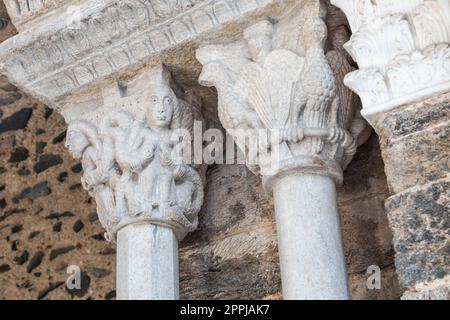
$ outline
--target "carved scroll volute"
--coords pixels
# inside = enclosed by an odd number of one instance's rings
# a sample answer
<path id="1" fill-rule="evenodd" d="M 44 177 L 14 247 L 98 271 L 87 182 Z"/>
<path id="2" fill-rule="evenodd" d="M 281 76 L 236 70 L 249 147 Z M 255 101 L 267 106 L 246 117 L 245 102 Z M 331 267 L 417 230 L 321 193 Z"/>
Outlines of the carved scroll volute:
<path id="1" fill-rule="evenodd" d="M 342 84 L 343 78 L 352 68 L 343 51 L 333 49 L 326 53 L 324 48 L 327 37 L 327 27 L 321 16 L 319 9 L 317 15 L 296 16 L 299 20 L 291 23 L 302 24 L 301 41 L 305 47 L 304 55 L 276 44 L 277 28 L 268 18 L 244 30 L 242 40 L 230 44 L 205 46 L 197 50 L 197 58 L 204 67 L 199 80 L 202 85 L 216 87 L 218 92 L 218 106 L 219 116 L 224 127 L 232 134 L 238 129 L 254 129 L 255 136 L 258 130 L 265 130 L 278 137 L 275 143 L 272 139 L 269 151 L 270 161 L 265 161 L 265 155 L 260 154 L 257 171 L 270 180 L 269 176 L 275 176 L 292 169 L 332 176 L 339 183 L 342 179 L 342 172 L 356 151 L 357 138 L 362 130 L 355 130 L 353 125 L 358 102 L 353 93 Z M 237 143 L 241 150 L 249 146 Z"/>
<path id="2" fill-rule="evenodd" d="M 84 116 L 82 120 L 73 121 L 69 124 L 66 145 L 75 157 L 81 159 L 84 172 L 82 182 L 84 187 L 96 201 L 100 221 L 107 231 L 107 238 L 114 240 L 117 231 L 127 225 L 139 222 L 161 225 L 173 229 L 179 240 L 188 233 L 196 229 L 198 222 L 197 215 L 203 203 L 203 178 L 184 158 L 179 144 L 187 142 L 175 139 L 181 134 L 184 139 L 192 139 L 193 122 L 200 119 L 200 106 L 189 105 L 182 97 L 176 96 L 170 84 L 170 74 L 163 65 L 147 71 L 129 87 L 123 82 L 105 91 L 106 105 L 98 109 L 92 114 Z"/>

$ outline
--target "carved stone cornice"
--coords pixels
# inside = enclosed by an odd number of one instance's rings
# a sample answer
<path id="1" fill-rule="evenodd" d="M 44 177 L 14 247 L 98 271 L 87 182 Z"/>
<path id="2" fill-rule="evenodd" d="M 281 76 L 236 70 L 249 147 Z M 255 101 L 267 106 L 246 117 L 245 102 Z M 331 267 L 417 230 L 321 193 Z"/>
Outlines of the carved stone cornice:
<path id="1" fill-rule="evenodd" d="M 253 142 L 245 142 L 243 135 L 250 137 L 250 141 L 257 141 L 261 131 L 271 137 L 266 152 L 259 151 L 256 155 L 247 154 L 249 168 L 263 176 L 266 187 L 271 190 L 274 179 L 295 173 L 315 174 L 331 176 L 337 183 L 342 183 L 342 172 L 351 160 L 356 150 L 358 137 L 364 130 L 365 124 L 358 116 L 359 103 L 357 97 L 343 85 L 344 75 L 353 70 L 343 51 L 334 48 L 326 53 L 324 48 L 327 37 L 327 27 L 323 19 L 327 10 L 317 1 L 307 1 L 287 16 L 275 23 L 269 19 L 264 19 L 244 30 L 241 40 L 227 44 L 206 46 L 197 50 L 197 58 L 204 67 L 199 80 L 202 85 L 216 87 L 218 94 L 218 107 L 219 117 L 224 127 L 234 137 L 239 148 L 244 151 L 249 150 Z M 265 147 L 259 140 L 260 147 Z M 332 38 L 339 40 L 339 36 Z"/>
<path id="2" fill-rule="evenodd" d="M 60 107 L 64 102 L 64 98 L 86 88 L 92 88 L 106 78 L 116 78 L 126 73 L 132 73 L 149 61 L 161 60 L 161 54 L 170 55 L 170 51 L 195 41 L 211 39 L 218 34 L 226 37 L 227 31 L 245 25 L 246 18 L 262 15 L 266 12 L 273 12 L 275 16 L 293 7 L 299 0 L 209 0 L 205 1 L 191 0 L 144 0 L 64 1 L 44 1 L 49 6 L 46 14 L 42 15 L 40 10 L 36 11 L 34 20 L 25 26 L 18 35 L 0 45 L 0 59 L 3 71 L 14 84 L 53 107 Z M 16 25 L 23 14 L 17 15 L 17 11 L 12 4 L 18 0 L 10 0 L 8 6 Z"/>
<path id="3" fill-rule="evenodd" d="M 375 114 L 403 104 L 409 103 L 450 90 L 450 18 L 450 0 L 410 0 L 406 1 L 388 0 L 357 0 L 353 1 L 341 0 L 332 0 L 332 3 L 342 9 L 348 18 L 353 34 L 350 41 L 344 46 L 358 64 L 360 69 L 348 75 L 344 82 L 361 97 L 364 106 L 363 113 L 368 118 Z"/>
<path id="4" fill-rule="evenodd" d="M 184 129 L 191 138 L 194 120 L 201 120 L 199 106 L 192 105 L 176 95 L 170 84 L 170 75 L 164 67 L 159 66 L 145 71 L 128 83 L 120 83 L 104 89 L 105 94 L 109 96 L 105 105 L 90 112 L 71 119 L 67 133 L 66 145 L 75 157 L 82 160 L 83 170 L 82 185 L 96 201 L 99 219 L 106 230 L 107 238 L 113 240 L 120 229 L 131 224 L 146 223 L 165 226 L 173 229 L 178 239 L 182 239 L 187 233 L 195 230 L 198 223 L 197 215 L 203 203 L 203 180 L 200 174 L 184 160 L 180 143 L 188 142 L 174 140 L 173 134 L 175 130 Z"/>
<path id="5" fill-rule="evenodd" d="M 28 28 L 32 27 L 32 24 L 36 24 L 37 20 L 53 13 L 50 11 L 56 11 L 52 14 L 55 14 L 57 10 L 62 8 L 72 3 L 77 2 L 73 0 L 4 0 L 5 5 L 8 9 L 9 15 L 13 23 L 17 30 L 22 31 Z"/>

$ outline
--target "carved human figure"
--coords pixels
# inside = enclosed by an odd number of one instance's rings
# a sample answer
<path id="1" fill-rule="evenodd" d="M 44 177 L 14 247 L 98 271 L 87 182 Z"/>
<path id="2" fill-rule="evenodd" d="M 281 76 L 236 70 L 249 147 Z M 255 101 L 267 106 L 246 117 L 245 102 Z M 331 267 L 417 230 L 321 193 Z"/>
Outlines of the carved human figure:
<path id="1" fill-rule="evenodd" d="M 170 76 L 164 67 L 152 70 L 150 79 L 145 82 L 143 90 L 135 94 L 121 98 L 115 106 L 106 106 L 101 116 L 91 116 L 91 119 L 100 119 L 93 123 L 88 121 L 74 121 L 68 128 L 67 145 L 75 157 L 82 158 L 84 172 L 83 185 L 97 201 L 99 213 L 102 217 L 102 223 L 113 238 L 116 231 L 123 224 L 133 223 L 136 219 L 144 219 L 175 228 L 177 236 L 181 238 L 188 232 L 193 231 L 197 225 L 197 214 L 202 204 L 203 198 L 202 180 L 197 172 L 184 161 L 179 145 L 186 142 L 174 139 L 175 129 L 184 129 L 182 138 L 190 138 L 194 119 L 192 107 L 176 96 L 170 85 Z"/>

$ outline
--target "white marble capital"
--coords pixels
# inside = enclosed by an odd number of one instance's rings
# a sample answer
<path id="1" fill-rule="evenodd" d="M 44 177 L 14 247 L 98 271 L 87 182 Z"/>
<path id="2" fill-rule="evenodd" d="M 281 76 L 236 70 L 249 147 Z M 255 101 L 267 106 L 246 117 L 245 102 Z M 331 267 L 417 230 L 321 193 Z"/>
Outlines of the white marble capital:
<path id="1" fill-rule="evenodd" d="M 388 0 L 357 0 L 353 1 L 341 0 L 331 0 L 333 4 L 339 7 L 346 14 L 353 33 L 351 39 L 345 47 L 359 66 L 359 70 L 351 73 L 345 78 L 345 83 L 361 97 L 364 108 L 362 113 L 370 122 L 378 113 L 383 113 L 396 107 L 415 102 L 450 91 L 450 0 L 410 0 L 406 1 Z"/>
<path id="2" fill-rule="evenodd" d="M 105 104 L 90 112 L 79 114 L 71 113 L 67 134 L 66 145 L 75 157 L 81 159 L 84 171 L 82 181 L 84 187 L 96 201 L 100 221 L 105 228 L 110 239 L 114 240 L 119 230 L 133 224 L 154 224 L 172 229 L 179 240 L 197 227 L 198 221 L 197 214 L 203 202 L 203 182 L 199 173 L 185 161 L 178 144 L 183 142 L 175 141 L 172 134 L 176 130 L 185 130 L 191 139 L 194 121 L 201 118 L 199 107 L 190 104 L 176 95 L 170 84 L 170 74 L 164 66 L 160 65 L 146 70 L 128 82 L 115 83 L 104 89 Z"/>
<path id="3" fill-rule="evenodd" d="M 344 76 L 353 69 L 341 45 L 339 35 L 343 30 L 338 28 L 334 30 L 329 40 L 329 50 L 325 50 L 328 33 L 327 26 L 324 20 L 326 8 L 316 1 L 307 1 L 288 15 L 276 22 L 267 17 L 244 30 L 241 40 L 224 44 L 204 46 L 197 50 L 197 58 L 204 67 L 198 81 L 205 86 L 214 86 L 218 93 L 218 107 L 219 117 L 224 127 L 234 136 L 239 147 L 245 152 L 249 146 L 239 135 L 244 131 L 257 135 L 259 131 L 265 131 L 272 137 L 277 135 L 277 141 L 270 141 L 267 154 L 257 153 L 257 163 L 249 165 L 252 171 L 259 173 L 264 177 L 267 187 L 271 189 L 272 179 L 291 174 L 293 171 L 330 176 L 339 184 L 342 180 L 342 172 L 351 160 L 359 143 L 358 138 L 365 129 L 365 125 L 359 115 L 359 100 L 343 83 Z"/>

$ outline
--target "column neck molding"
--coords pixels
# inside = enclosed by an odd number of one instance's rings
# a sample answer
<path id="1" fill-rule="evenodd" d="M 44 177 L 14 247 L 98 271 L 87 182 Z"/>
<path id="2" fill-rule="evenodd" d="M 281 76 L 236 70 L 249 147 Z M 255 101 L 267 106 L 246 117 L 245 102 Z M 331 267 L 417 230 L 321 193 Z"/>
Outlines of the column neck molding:
<path id="1" fill-rule="evenodd" d="M 66 145 L 76 159 L 82 159 L 83 171 L 82 185 L 96 201 L 99 219 L 106 230 L 108 239 L 114 240 L 119 230 L 132 224 L 152 224 L 171 228 L 180 241 L 187 233 L 196 230 L 198 222 L 197 215 L 203 203 L 203 177 L 183 159 L 182 142 L 175 141 L 172 135 L 175 130 L 183 129 L 193 139 L 192 132 L 195 120 L 201 120 L 201 107 L 186 101 L 195 100 L 177 96 L 171 86 L 170 73 L 161 65 L 144 71 L 141 75 L 126 83 L 122 82 L 103 89 L 107 103 L 91 112 L 72 114 L 67 133 Z"/>
<path id="2" fill-rule="evenodd" d="M 333 4 L 339 7 L 346 15 L 353 32 L 351 39 L 344 46 L 359 65 L 359 70 L 351 73 L 345 78 L 345 83 L 361 97 L 364 106 L 362 113 L 369 121 L 373 122 L 378 114 L 386 112 L 399 106 L 417 102 L 432 96 L 437 95 L 450 91 L 450 19 L 450 0 L 435 0 L 431 1 L 423 0 L 398 1 L 394 0 L 378 0 L 374 1 L 362 0 L 349 1 L 345 0 L 331 0 Z"/>
<path id="3" fill-rule="evenodd" d="M 324 175 L 332 177 L 338 184 L 342 182 L 342 173 L 356 151 L 359 137 L 366 127 L 359 115 L 359 100 L 343 83 L 344 76 L 353 69 L 342 48 L 339 44 L 345 35 L 338 35 L 334 33 L 345 32 L 344 28 L 334 27 L 330 38 L 331 50 L 326 52 L 325 47 L 328 31 L 324 19 L 326 15 L 326 8 L 316 1 L 309 1 L 305 6 L 286 17 L 276 22 L 269 19 L 264 19 L 244 30 L 241 40 L 226 44 L 205 46 L 197 50 L 197 58 L 204 67 L 199 80 L 202 85 L 216 87 L 218 92 L 218 105 L 219 117 L 223 125 L 235 138 L 240 149 L 247 151 L 249 147 L 240 136 L 243 129 L 248 134 L 256 136 L 258 131 L 264 131 L 279 135 L 277 142 L 271 141 L 268 154 L 258 154 L 256 162 L 249 166 L 251 170 L 263 176 L 266 186 L 270 192 L 275 178 L 298 173 L 303 174 Z M 293 25 L 297 26 L 295 30 L 286 29 Z"/>

